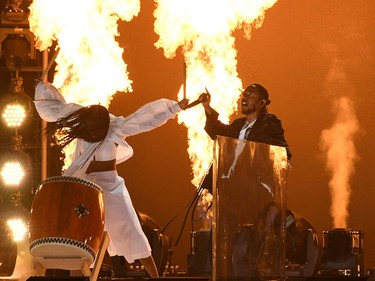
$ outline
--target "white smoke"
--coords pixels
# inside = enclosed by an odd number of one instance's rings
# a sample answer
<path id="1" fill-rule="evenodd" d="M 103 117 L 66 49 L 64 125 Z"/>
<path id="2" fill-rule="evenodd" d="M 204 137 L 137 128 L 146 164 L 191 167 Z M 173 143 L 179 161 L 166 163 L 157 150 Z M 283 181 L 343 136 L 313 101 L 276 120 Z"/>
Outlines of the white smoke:
<path id="1" fill-rule="evenodd" d="M 333 228 L 346 228 L 349 215 L 348 210 L 351 193 L 350 179 L 353 175 L 355 171 L 355 163 L 358 158 L 356 149 L 354 139 L 359 130 L 359 124 L 356 115 L 353 103 L 349 97 L 340 94 L 345 91 L 337 91 L 337 88 L 346 89 L 345 93 L 349 92 L 345 73 L 340 62 L 336 60 L 333 66 L 330 70 L 327 80 L 330 91 L 330 99 L 334 101 L 333 106 L 333 110 L 335 117 L 333 124 L 331 128 L 323 130 L 321 134 L 321 148 L 326 154 L 326 162 L 327 168 L 331 174 L 331 178 L 329 184 L 332 202 L 330 210 L 333 221 Z"/>

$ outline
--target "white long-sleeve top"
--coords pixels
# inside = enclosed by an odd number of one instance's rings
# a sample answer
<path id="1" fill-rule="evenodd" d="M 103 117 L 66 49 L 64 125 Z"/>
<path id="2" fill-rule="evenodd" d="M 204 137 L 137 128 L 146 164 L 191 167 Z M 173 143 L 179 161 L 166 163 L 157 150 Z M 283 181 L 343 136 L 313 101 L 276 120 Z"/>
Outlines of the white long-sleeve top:
<path id="1" fill-rule="evenodd" d="M 98 148 L 98 143 L 89 143 L 77 138 L 77 144 L 72 163 L 69 168 L 65 171 L 64 175 L 81 177 L 81 173 L 85 171 L 91 159 L 87 159 L 93 156 L 93 152 L 95 149 L 95 160 L 102 161 L 116 159 L 116 164 L 123 162 L 133 156 L 133 150 L 129 144 L 125 141 L 125 137 L 136 135 L 143 132 L 149 131 L 162 125 L 175 116 L 181 109 L 176 101 L 165 99 L 160 99 L 142 106 L 135 112 L 127 117 L 110 115 L 110 124 L 108 133 L 102 145 Z M 67 103 L 64 98 L 52 84 L 40 82 L 36 87 L 34 103 L 41 118 L 48 122 L 54 122 L 76 110 L 80 109 L 83 106 L 73 103 Z M 112 150 L 106 143 L 118 144 L 118 147 L 112 146 Z"/>

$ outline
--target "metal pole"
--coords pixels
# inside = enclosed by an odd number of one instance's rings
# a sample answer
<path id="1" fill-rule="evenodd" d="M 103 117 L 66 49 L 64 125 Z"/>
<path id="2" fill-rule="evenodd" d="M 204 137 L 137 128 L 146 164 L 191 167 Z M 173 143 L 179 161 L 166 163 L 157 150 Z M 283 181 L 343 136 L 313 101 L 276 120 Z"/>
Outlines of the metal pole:
<path id="1" fill-rule="evenodd" d="M 47 178 L 47 139 L 43 129 L 46 125 L 46 121 L 42 120 L 41 147 L 41 180 L 43 180 Z M 44 72 L 47 69 L 48 65 L 48 50 L 44 50 L 42 56 L 42 66 Z M 43 79 L 44 83 L 48 81 L 48 75 L 44 75 Z"/>
<path id="2" fill-rule="evenodd" d="M 184 62 L 183 69 L 184 82 L 183 85 L 183 98 L 186 99 L 187 93 L 186 94 L 187 89 L 186 85 L 187 81 L 187 69 L 186 62 Z"/>

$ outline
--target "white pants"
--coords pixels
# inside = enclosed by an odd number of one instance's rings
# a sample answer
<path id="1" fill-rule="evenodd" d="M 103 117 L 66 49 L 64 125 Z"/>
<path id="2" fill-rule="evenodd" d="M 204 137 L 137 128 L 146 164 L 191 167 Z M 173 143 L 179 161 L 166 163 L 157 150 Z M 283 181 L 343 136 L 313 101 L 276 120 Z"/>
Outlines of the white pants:
<path id="1" fill-rule="evenodd" d="M 116 171 L 107 171 L 103 172 L 95 172 L 87 175 L 87 179 L 97 184 L 102 188 L 104 196 L 105 222 L 104 229 L 108 232 L 110 239 L 108 250 L 110 256 L 118 255 L 120 256 L 124 256 L 128 263 L 132 263 L 137 259 L 145 258 L 151 256 L 151 248 L 146 236 L 143 231 L 139 221 L 138 217 L 134 208 L 123 178 L 119 176 Z"/>

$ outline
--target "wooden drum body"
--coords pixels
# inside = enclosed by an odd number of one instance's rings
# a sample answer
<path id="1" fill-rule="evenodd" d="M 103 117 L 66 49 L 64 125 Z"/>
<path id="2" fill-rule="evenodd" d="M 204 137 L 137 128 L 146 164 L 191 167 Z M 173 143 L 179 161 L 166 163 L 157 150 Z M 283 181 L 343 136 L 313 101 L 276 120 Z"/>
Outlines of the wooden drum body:
<path id="1" fill-rule="evenodd" d="M 33 257 L 56 258 L 77 258 L 84 257 L 93 262 L 96 256 L 104 230 L 104 206 L 103 195 L 100 187 L 94 183 L 83 179 L 73 177 L 61 176 L 49 178 L 41 182 L 33 200 L 29 225 L 29 233 L 30 251 Z"/>

